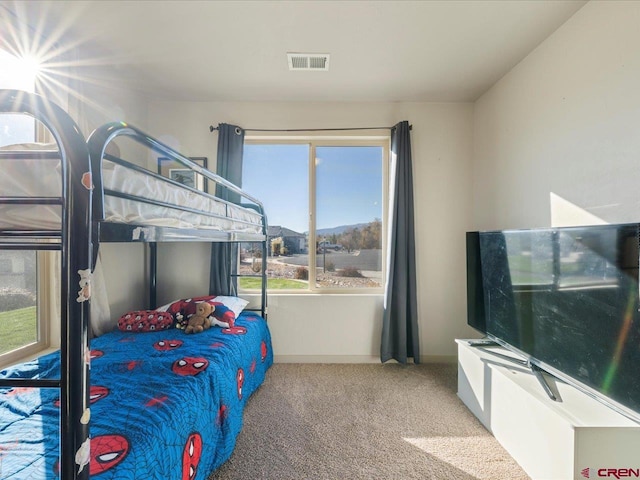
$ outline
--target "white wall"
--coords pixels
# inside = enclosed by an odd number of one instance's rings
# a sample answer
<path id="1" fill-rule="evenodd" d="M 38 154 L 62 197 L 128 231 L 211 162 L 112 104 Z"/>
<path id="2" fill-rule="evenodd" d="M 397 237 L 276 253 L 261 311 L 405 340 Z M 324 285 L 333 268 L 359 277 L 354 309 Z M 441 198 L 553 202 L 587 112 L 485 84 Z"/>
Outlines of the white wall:
<path id="1" fill-rule="evenodd" d="M 475 228 L 482 229 L 524 228 L 555 225 L 631 222 L 640 221 L 640 54 L 640 2 L 591 1 L 476 102 L 474 116 L 473 200 Z"/>
<path id="2" fill-rule="evenodd" d="M 138 93 L 127 89 L 114 77 L 119 73 L 109 70 L 94 69 L 89 72 L 83 71 L 91 80 L 76 83 L 77 92 L 71 95 L 68 104 L 69 111 L 87 139 L 94 129 L 108 122 L 126 120 L 143 128 L 147 122 L 147 100 Z M 111 311 L 111 317 L 115 322 L 123 312 L 145 308 L 146 292 L 144 286 L 145 258 L 143 244 L 113 244 L 106 243 L 99 246 L 109 304 Z M 120 141 L 119 145 L 123 151 L 139 152 L 141 150 L 130 143 Z M 144 165 L 148 160 L 144 157 L 136 162 Z M 136 158 L 127 158 L 135 162 Z"/>
<path id="3" fill-rule="evenodd" d="M 207 156 L 215 166 L 217 135 L 209 132 L 209 125 L 225 122 L 249 128 L 301 128 L 389 126 L 406 119 L 413 125 L 412 135 L 415 188 L 420 335 L 423 360 L 455 358 L 454 338 L 471 335 L 466 323 L 465 256 L 464 233 L 471 222 L 470 206 L 472 130 L 472 104 L 382 103 L 198 103 L 151 101 L 149 111 L 148 132 L 189 156 Z M 382 312 L 382 295 L 272 295 L 269 301 L 269 320 L 273 336 L 274 350 L 278 361 L 378 361 Z M 167 262 L 159 273 L 159 302 L 207 292 L 208 250 L 204 246 L 164 245 L 161 256 Z"/>

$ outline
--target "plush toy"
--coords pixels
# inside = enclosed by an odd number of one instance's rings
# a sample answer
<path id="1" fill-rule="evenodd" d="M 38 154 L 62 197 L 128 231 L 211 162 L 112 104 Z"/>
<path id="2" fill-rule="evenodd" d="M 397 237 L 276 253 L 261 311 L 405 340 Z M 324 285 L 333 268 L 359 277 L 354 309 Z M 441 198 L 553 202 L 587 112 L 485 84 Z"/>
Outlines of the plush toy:
<path id="1" fill-rule="evenodd" d="M 189 317 L 187 325 L 185 329 L 185 333 L 200 333 L 210 328 L 211 324 L 209 317 L 214 312 L 214 306 L 206 302 L 201 302 L 196 305 L 196 313 Z"/>
<path id="2" fill-rule="evenodd" d="M 196 313 L 197 306 L 202 303 L 209 303 L 213 308 L 213 312 L 208 316 L 212 326 L 218 326 L 225 329 L 234 327 L 236 318 L 235 314 L 228 306 L 221 302 L 214 300 L 218 297 L 205 296 L 178 300 L 159 308 L 158 311 L 165 311 L 174 316 L 176 322 L 175 326 L 179 329 L 185 329 L 188 324 L 188 319 Z"/>
<path id="3" fill-rule="evenodd" d="M 91 293 L 91 278 L 92 274 L 90 269 L 83 270 L 77 270 L 80 277 L 79 283 L 80 289 L 78 292 L 77 302 L 83 302 L 89 300 Z"/>

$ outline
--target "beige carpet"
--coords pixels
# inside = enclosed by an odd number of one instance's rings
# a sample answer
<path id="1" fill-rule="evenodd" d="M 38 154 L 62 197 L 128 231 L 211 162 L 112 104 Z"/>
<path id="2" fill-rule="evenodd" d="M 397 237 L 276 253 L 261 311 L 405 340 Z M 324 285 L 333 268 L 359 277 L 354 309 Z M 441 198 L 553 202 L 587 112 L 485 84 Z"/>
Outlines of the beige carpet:
<path id="1" fill-rule="evenodd" d="M 269 371 L 265 382 L 247 403 L 243 427 L 232 456 L 219 470 L 210 476 L 210 480 L 276 480 L 326 479 L 330 480 L 385 479 L 402 480 L 407 479 L 470 480 L 474 479 L 517 480 L 529 478 L 457 397 L 456 365 L 340 364 L 276 364 Z"/>

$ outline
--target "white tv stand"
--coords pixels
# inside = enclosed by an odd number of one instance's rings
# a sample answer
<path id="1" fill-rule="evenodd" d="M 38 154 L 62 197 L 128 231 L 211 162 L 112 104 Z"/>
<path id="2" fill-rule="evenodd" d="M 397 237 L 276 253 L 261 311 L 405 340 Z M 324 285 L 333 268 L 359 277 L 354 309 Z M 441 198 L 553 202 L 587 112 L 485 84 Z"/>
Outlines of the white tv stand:
<path id="1" fill-rule="evenodd" d="M 533 480 L 582 480 L 586 478 L 640 478 L 640 425 L 575 388 L 552 377 L 546 379 L 559 400 L 551 400 L 531 371 L 527 368 L 469 345 L 469 340 L 456 340 L 458 347 L 458 396 Z M 507 356 L 514 356 L 507 350 L 500 347 L 489 348 Z"/>

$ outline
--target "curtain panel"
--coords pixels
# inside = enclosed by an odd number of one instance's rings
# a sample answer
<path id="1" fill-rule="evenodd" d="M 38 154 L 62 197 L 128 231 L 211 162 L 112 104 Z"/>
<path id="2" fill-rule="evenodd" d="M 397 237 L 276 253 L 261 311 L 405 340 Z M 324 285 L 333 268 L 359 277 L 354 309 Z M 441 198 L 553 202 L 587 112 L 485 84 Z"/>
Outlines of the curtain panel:
<path id="1" fill-rule="evenodd" d="M 414 211 L 410 125 L 406 120 L 395 125 L 391 132 L 391 167 L 392 177 L 390 193 L 390 231 L 389 252 L 388 256 L 380 356 L 383 363 L 393 358 L 402 364 L 407 363 L 408 358 L 413 358 L 413 363 L 419 363 L 420 357 L 417 306 Z"/>
<path id="2" fill-rule="evenodd" d="M 217 165 L 216 170 L 218 175 L 240 187 L 242 183 L 242 168 L 243 150 L 245 131 L 237 126 L 223 123 L 218 125 Z M 212 243 L 211 248 L 210 271 L 210 295 L 237 295 L 237 277 L 230 277 L 233 272 L 233 267 L 237 262 L 237 245 L 230 243 Z M 216 185 L 216 195 L 221 198 L 238 204 L 240 200 L 238 193 L 228 192 L 224 186 Z"/>

